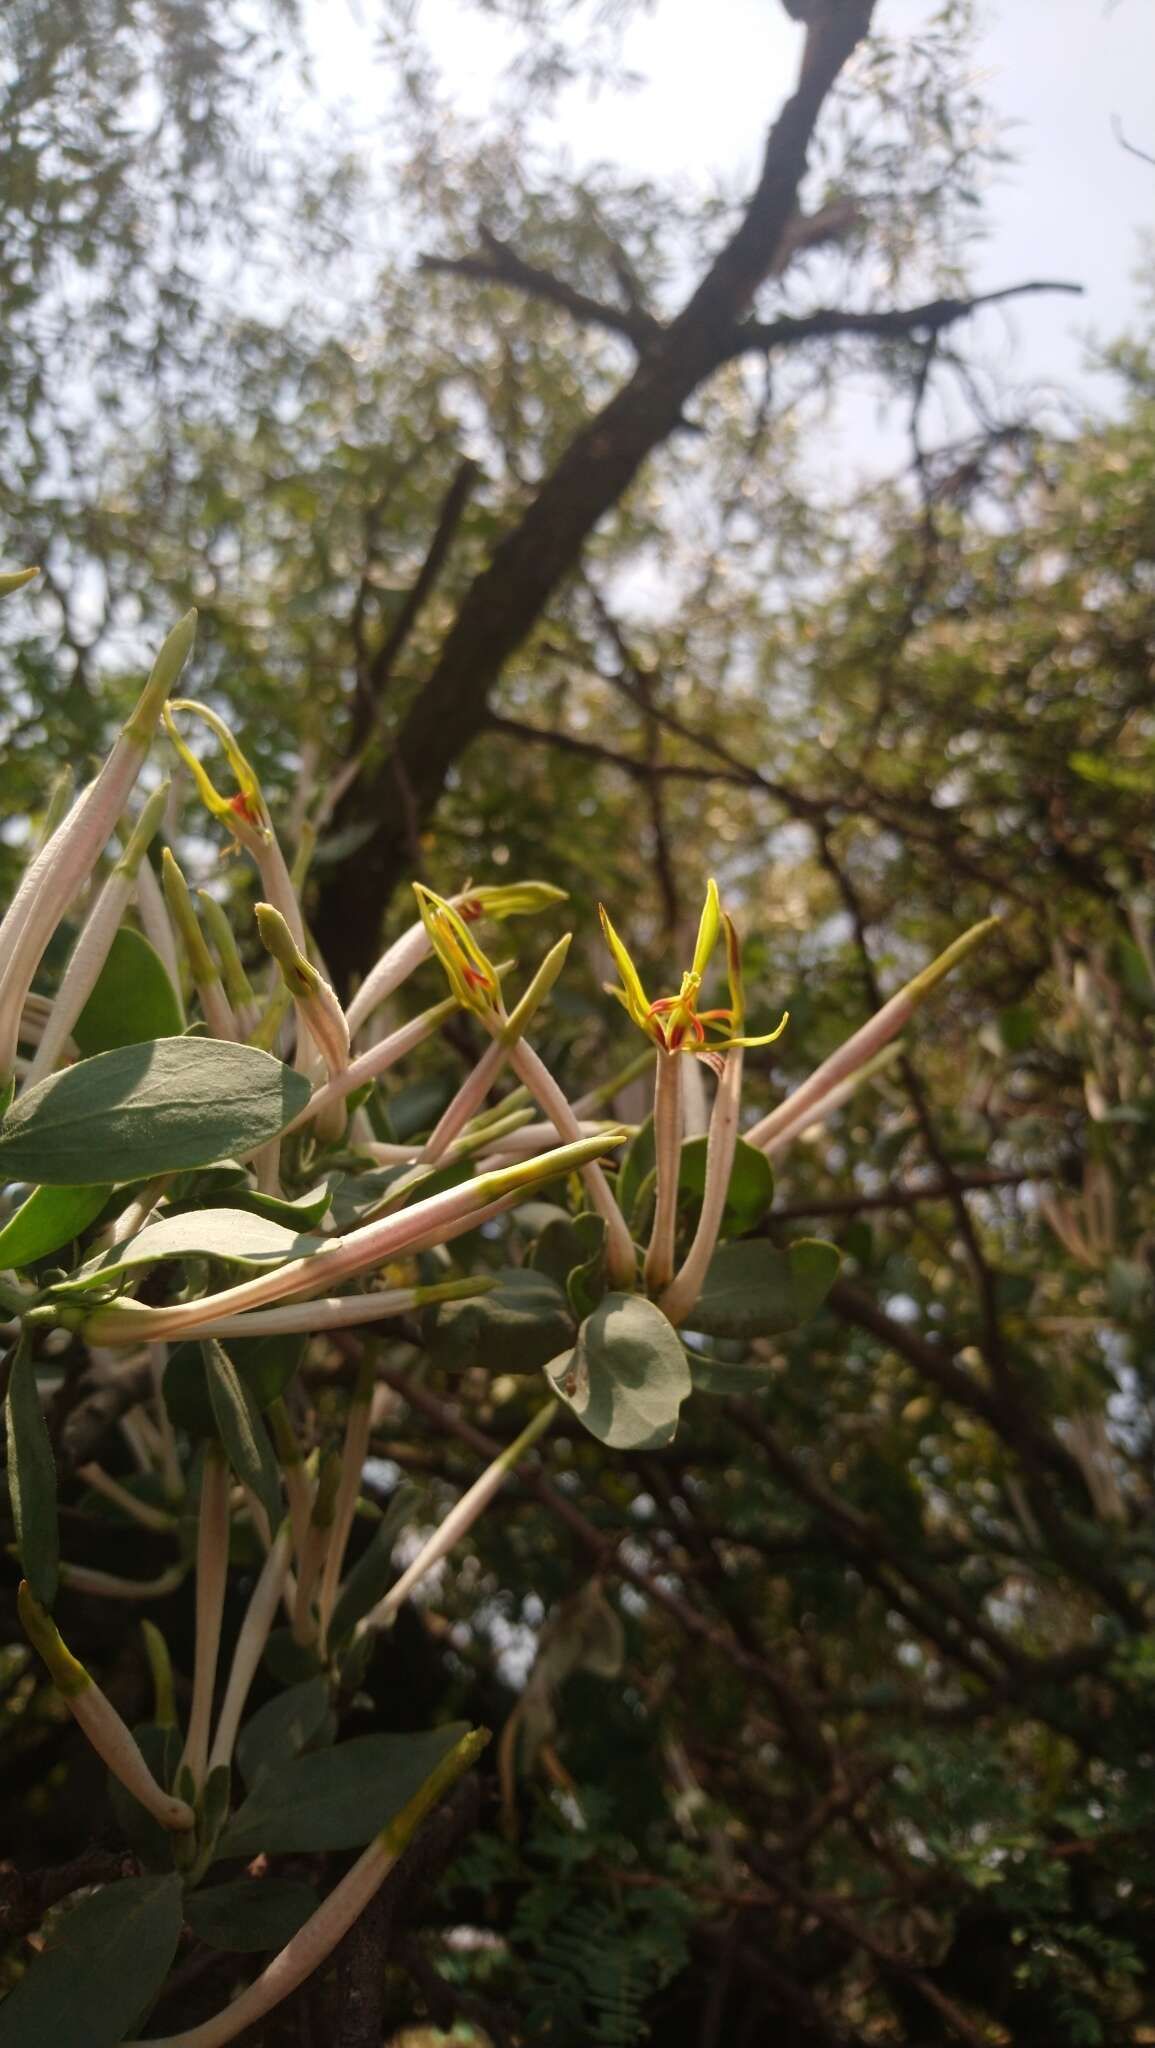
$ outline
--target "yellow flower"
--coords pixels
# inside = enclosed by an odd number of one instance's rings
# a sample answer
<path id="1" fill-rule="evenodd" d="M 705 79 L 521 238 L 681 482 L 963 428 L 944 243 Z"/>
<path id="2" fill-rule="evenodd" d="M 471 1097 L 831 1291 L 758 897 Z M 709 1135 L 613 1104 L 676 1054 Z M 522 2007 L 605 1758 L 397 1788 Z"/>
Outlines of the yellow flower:
<path id="1" fill-rule="evenodd" d="M 709 1059 L 734 1047 L 770 1044 L 781 1034 L 789 1018 L 786 1012 L 773 1032 L 755 1038 L 742 1035 L 744 1016 L 739 944 L 732 921 L 721 908 L 716 882 L 709 880 L 691 967 L 682 976 L 678 995 L 649 999 L 630 955 L 602 905 L 598 907 L 604 933 L 622 979 L 622 987 L 607 985 L 609 991 L 620 1001 L 635 1024 L 665 1053 L 685 1052 Z M 703 1011 L 697 1007 L 703 979 L 721 931 L 725 930 L 730 1000 L 730 1005 Z"/>

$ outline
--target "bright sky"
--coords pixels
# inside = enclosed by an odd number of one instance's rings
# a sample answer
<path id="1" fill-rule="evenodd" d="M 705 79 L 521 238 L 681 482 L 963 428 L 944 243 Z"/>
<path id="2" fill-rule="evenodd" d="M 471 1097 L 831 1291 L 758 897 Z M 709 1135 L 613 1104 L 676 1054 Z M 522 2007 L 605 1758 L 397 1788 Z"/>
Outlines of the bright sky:
<path id="1" fill-rule="evenodd" d="M 989 239 L 974 261 L 975 280 L 984 288 L 1041 276 L 1082 282 L 1086 297 L 1027 300 L 1008 312 L 988 313 L 967 338 L 1008 382 L 1035 387 L 1051 382 L 1106 397 L 1083 367 L 1089 339 L 1110 340 L 1141 317 L 1140 258 L 1155 245 L 1155 169 L 1124 151 L 1112 130 L 1115 121 L 1129 140 L 1155 155 L 1155 7 L 1150 0 L 986 0 L 976 69 L 1006 145 L 1018 156 L 988 198 Z M 640 91 L 592 96 L 582 88 L 566 93 L 554 131 L 578 165 L 598 158 L 658 177 L 752 179 L 769 122 L 790 86 L 802 34 L 776 0 L 656 0 L 653 11 L 634 20 L 625 38 L 624 59 L 648 81 Z M 491 110 L 502 65 L 511 54 L 510 33 L 465 0 L 422 0 L 418 14 L 456 105 L 475 117 Z M 348 96 L 362 113 L 380 102 L 371 77 L 372 0 L 325 0 L 318 69 L 325 96 Z M 936 12 L 935 0 L 878 0 L 877 23 L 890 35 L 918 31 Z"/>

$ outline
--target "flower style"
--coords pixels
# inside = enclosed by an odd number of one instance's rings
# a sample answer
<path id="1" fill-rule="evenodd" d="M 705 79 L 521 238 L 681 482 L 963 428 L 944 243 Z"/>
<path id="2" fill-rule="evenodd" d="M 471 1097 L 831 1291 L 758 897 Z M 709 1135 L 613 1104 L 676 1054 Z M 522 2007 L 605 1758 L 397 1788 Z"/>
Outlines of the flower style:
<path id="1" fill-rule="evenodd" d="M 789 1020 L 786 1012 L 773 1032 L 755 1037 L 741 1035 L 744 1016 L 736 937 L 730 920 L 721 908 L 716 882 L 709 880 L 691 967 L 683 974 L 678 994 L 650 1001 L 631 957 L 602 905 L 599 910 L 603 931 L 622 979 L 622 986 L 606 985 L 638 1027 L 649 1036 L 662 1053 L 692 1053 L 717 1068 L 718 1056 L 737 1046 L 758 1046 L 773 1043 L 781 1034 Z M 700 1012 L 697 1006 L 702 983 L 719 935 L 725 929 L 730 997 L 730 1005 Z"/>

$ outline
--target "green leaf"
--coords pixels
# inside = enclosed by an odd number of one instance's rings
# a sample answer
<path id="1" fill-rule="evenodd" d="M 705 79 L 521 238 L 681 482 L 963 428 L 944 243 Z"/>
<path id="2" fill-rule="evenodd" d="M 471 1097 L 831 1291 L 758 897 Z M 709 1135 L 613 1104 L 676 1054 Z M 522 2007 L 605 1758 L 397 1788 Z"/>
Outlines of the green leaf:
<path id="1" fill-rule="evenodd" d="M 53 1926 L 44 1950 L 0 2007 L 0 2048 L 117 2048 L 154 2000 L 168 1973 L 180 1935 L 183 1917 L 180 1877 L 171 1873 L 130 1879 L 108 1885 L 68 1909 Z"/>
<path id="2" fill-rule="evenodd" d="M 302 1334 L 281 1333 L 262 1337 L 229 1340 L 228 1353 L 257 1409 L 264 1411 L 286 1388 L 298 1366 L 307 1340 Z M 200 1342 L 192 1341 L 173 1348 L 165 1369 L 163 1387 L 165 1404 L 174 1427 L 185 1431 L 193 1438 L 211 1437 L 218 1431 Z"/>
<path id="3" fill-rule="evenodd" d="M 247 1186 L 223 1193 L 217 1199 L 221 1206 L 247 1211 L 298 1231 L 310 1230 L 323 1220 L 329 1208 L 331 1198 L 329 1184 L 325 1182 L 302 1196 L 292 1199 L 274 1197 Z"/>
<path id="4" fill-rule="evenodd" d="M 160 957 L 146 938 L 130 927 L 121 927 L 116 933 L 101 972 L 73 1028 L 72 1037 L 85 1058 L 125 1045 L 180 1036 L 185 1027 L 181 1007 Z"/>
<path id="5" fill-rule="evenodd" d="M 497 1286 L 487 1294 L 441 1305 L 431 1328 L 430 1348 L 435 1361 L 454 1370 L 482 1364 L 490 1372 L 528 1373 L 539 1370 L 575 1333 L 564 1295 L 551 1279 L 536 1270 L 507 1268 L 497 1274 Z"/>
<path id="6" fill-rule="evenodd" d="M 579 1324 L 598 1307 L 606 1292 L 606 1252 L 608 1232 L 605 1220 L 594 1212 L 585 1212 L 574 1218 L 574 1232 L 584 1255 L 571 1269 L 567 1277 L 566 1292 L 573 1315 Z"/>
<path id="7" fill-rule="evenodd" d="M 231 1468 L 244 1485 L 249 1486 L 266 1509 L 271 1531 L 277 1531 L 282 1515 L 280 1474 L 275 1455 L 255 1400 L 244 1383 L 227 1351 L 218 1343 L 209 1339 L 202 1346 L 214 1419 Z"/>
<path id="8" fill-rule="evenodd" d="M 639 1236 L 652 1188 L 655 1169 L 655 1151 L 652 1115 L 644 1121 L 623 1154 L 616 1189 L 617 1200 L 634 1236 Z"/>
<path id="9" fill-rule="evenodd" d="M 835 1246 L 817 1239 L 801 1239 L 783 1251 L 761 1240 L 723 1245 L 714 1254 L 699 1298 L 686 1320 L 692 1328 L 712 1335 L 742 1337 L 776 1334 L 797 1327 L 815 1313 L 829 1291 L 839 1270 L 840 1256 Z"/>
<path id="10" fill-rule="evenodd" d="M 99 1286 L 131 1269 L 156 1264 L 169 1258 L 208 1257 L 245 1267 L 261 1267 L 312 1254 L 322 1248 L 326 1240 L 312 1235 L 303 1235 L 279 1223 L 237 1208 L 213 1208 L 180 1212 L 146 1225 L 139 1233 L 90 1260 L 52 1292 L 58 1294 Z"/>
<path id="11" fill-rule="evenodd" d="M 330 1622 L 329 1641 L 339 1647 L 351 1634 L 356 1624 L 383 1596 L 397 1575 L 392 1555 L 399 1533 L 414 1513 L 418 1498 L 417 1488 L 403 1482 L 391 1496 L 382 1521 L 377 1526 L 370 1541 L 345 1578 Z"/>
<path id="12" fill-rule="evenodd" d="M 13 1520 L 23 1572 L 36 1598 L 49 1609 L 55 1601 L 59 1572 L 59 1546 L 55 1460 L 38 1388 L 30 1338 L 25 1333 L 17 1343 L 6 1396 L 7 1470 Z"/>
<path id="13" fill-rule="evenodd" d="M 0 1124 L 0 1176 L 52 1185 L 90 1185 L 94 1162 L 110 1181 L 138 1179 L 210 1164 L 237 1152 L 247 1154 L 278 1134 L 308 1102 L 309 1084 L 303 1076 L 253 1047 L 206 1039 L 168 1038 L 109 1051 L 55 1074 L 17 1098 Z"/>
<path id="14" fill-rule="evenodd" d="M 188 1894 L 184 1904 L 185 1918 L 194 1935 L 208 1946 L 223 1951 L 243 1953 L 279 1950 L 296 1934 L 320 1903 L 317 1892 L 304 1881 L 273 1877 L 242 1879 Z"/>
<path id="15" fill-rule="evenodd" d="M 296 1757 L 321 1730 L 329 1714 L 330 1690 L 328 1680 L 321 1674 L 294 1685 L 276 1695 L 250 1717 L 239 1734 L 236 1746 L 237 1765 L 248 1789 L 252 1790 L 260 1778 Z"/>
<path id="16" fill-rule="evenodd" d="M 754 1229 L 770 1209 L 774 1191 L 773 1169 L 764 1153 L 740 1138 L 736 1146 L 721 1226 L 722 1235 L 728 1237 L 741 1236 Z M 687 1140 L 682 1146 L 679 1173 L 679 1196 L 692 1196 L 699 1207 L 704 1192 L 708 1140 L 705 1136 Z"/>
<path id="17" fill-rule="evenodd" d="M 75 1184 L 69 1187 L 37 1187 L 0 1230 L 0 1270 L 16 1269 L 32 1264 L 76 1238 L 104 1208 L 111 1192 L 111 1184 Z"/>
<path id="18" fill-rule="evenodd" d="M 452 1086 L 441 1077 L 428 1077 L 408 1084 L 389 1097 L 384 1105 L 382 1120 L 385 1127 L 382 1134 L 387 1140 L 403 1144 L 419 1133 L 431 1130 L 452 1097 Z"/>
<path id="19" fill-rule="evenodd" d="M 613 1449 L 659 1448 L 671 1442 L 675 1433 L 681 1403 L 691 1391 L 691 1374 L 684 1347 L 670 1322 L 655 1304 L 636 1295 L 610 1294 L 580 1328 L 576 1346 L 546 1367 L 546 1374 L 555 1392 L 594 1436 Z"/>
<path id="20" fill-rule="evenodd" d="M 332 1749 L 305 1754 L 259 1780 L 221 1838 L 216 1852 L 221 1857 L 360 1848 L 370 1841 L 419 1789 L 436 1765 L 467 1731 L 468 1723 L 457 1723 L 428 1732 L 356 1737 Z"/>

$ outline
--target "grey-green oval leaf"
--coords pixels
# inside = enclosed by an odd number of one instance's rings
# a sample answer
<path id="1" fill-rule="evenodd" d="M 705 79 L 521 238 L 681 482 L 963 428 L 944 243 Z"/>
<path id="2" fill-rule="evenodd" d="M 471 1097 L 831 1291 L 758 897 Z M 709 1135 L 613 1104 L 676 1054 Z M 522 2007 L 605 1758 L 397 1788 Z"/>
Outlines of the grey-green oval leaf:
<path id="1" fill-rule="evenodd" d="M 772 1335 L 797 1327 L 815 1313 L 829 1291 L 838 1272 L 840 1257 L 836 1247 L 820 1239 L 801 1239 L 784 1251 L 760 1240 L 722 1245 L 714 1254 L 698 1301 L 685 1319 L 692 1329 L 727 1338 Z"/>
<path id="2" fill-rule="evenodd" d="M 267 1854 L 362 1848 L 415 1794 L 438 1763 L 467 1731 L 468 1723 L 455 1723 L 426 1733 L 358 1736 L 333 1748 L 303 1755 L 259 1780 L 226 1829 L 217 1846 L 217 1857 L 250 1857 L 263 1850 Z"/>
<path id="3" fill-rule="evenodd" d="M 435 1360 L 455 1370 L 478 1364 L 495 1373 L 527 1373 L 539 1370 L 575 1333 L 565 1296 L 547 1274 L 529 1269 L 506 1268 L 498 1272 L 494 1289 L 486 1294 L 441 1305 L 433 1325 L 430 1346 Z"/>
<path id="4" fill-rule="evenodd" d="M 143 935 L 126 926 L 116 932 L 101 972 L 73 1028 L 72 1037 L 85 1057 L 130 1044 L 180 1035 L 185 1029 L 181 1006 L 159 955 Z"/>
<path id="5" fill-rule="evenodd" d="M 255 1494 L 264 1507 L 273 1533 L 279 1527 L 282 1511 L 280 1474 L 274 1451 L 255 1400 L 223 1346 L 210 1340 L 201 1345 L 214 1418 L 229 1464 L 239 1480 Z"/>
<path id="6" fill-rule="evenodd" d="M 168 1974 L 182 1928 L 181 1880 L 175 1873 L 130 1879 L 106 1886 L 65 1912 L 53 1928 L 44 1951 L 0 2007 L 0 2048 L 117 2048 L 152 2003 Z"/>
<path id="7" fill-rule="evenodd" d="M 261 1778 L 296 1757 L 320 1732 L 330 1711 L 330 1685 L 325 1675 L 316 1675 L 288 1688 L 268 1701 L 253 1714 L 240 1732 L 236 1747 L 237 1766 L 247 1786 L 252 1789 Z"/>
<path id="8" fill-rule="evenodd" d="M 17 1098 L 0 1123 L 0 1176 L 58 1186 L 90 1184 L 94 1164 L 109 1181 L 131 1180 L 208 1165 L 230 1155 L 245 1156 L 281 1132 L 306 1104 L 311 1089 L 304 1077 L 256 1048 L 211 1039 L 163 1038 L 99 1054 L 49 1078 Z"/>
<path id="9" fill-rule="evenodd" d="M 670 1443 L 675 1433 L 681 1404 L 691 1391 L 690 1367 L 681 1341 L 665 1314 L 653 1303 L 636 1295 L 609 1294 L 581 1326 L 575 1347 L 546 1366 L 547 1377 L 556 1393 L 597 1440 L 617 1449 L 658 1448 Z"/>
<path id="10" fill-rule="evenodd" d="M 236 1953 L 261 1952 L 283 1948 L 320 1904 L 317 1892 L 302 1880 L 268 1877 L 258 1879 L 246 1878 L 191 1893 L 185 1898 L 185 1918 L 195 1936 L 211 1948 Z"/>
<path id="11" fill-rule="evenodd" d="M 322 1250 L 324 1240 L 239 1208 L 226 1207 L 187 1211 L 164 1217 L 80 1267 L 56 1292 L 101 1285 L 131 1268 L 155 1264 L 168 1258 L 208 1257 L 243 1266 L 257 1267 L 282 1262 Z"/>

